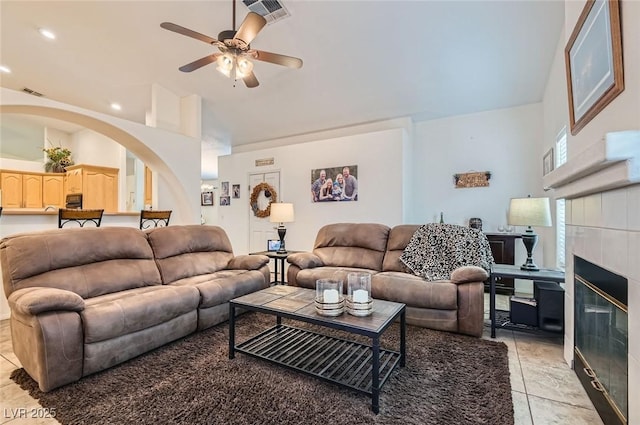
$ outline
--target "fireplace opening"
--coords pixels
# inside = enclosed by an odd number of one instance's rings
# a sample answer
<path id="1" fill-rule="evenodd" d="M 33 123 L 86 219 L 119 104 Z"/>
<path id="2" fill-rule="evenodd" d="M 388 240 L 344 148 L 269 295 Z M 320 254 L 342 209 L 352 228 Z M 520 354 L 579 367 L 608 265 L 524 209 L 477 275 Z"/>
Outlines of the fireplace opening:
<path id="1" fill-rule="evenodd" d="M 627 424 L 628 412 L 628 338 L 627 279 L 576 256 L 574 262 L 575 314 L 575 345 L 574 349 L 575 355 L 574 369 L 600 416 L 605 424 Z"/>

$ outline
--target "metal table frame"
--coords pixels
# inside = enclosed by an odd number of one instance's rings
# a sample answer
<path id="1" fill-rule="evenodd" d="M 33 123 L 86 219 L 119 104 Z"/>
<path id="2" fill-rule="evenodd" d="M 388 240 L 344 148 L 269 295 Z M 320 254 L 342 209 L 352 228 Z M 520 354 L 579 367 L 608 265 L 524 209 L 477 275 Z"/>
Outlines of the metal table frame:
<path id="1" fill-rule="evenodd" d="M 500 264 L 493 264 L 490 275 L 490 310 L 491 332 L 491 338 L 495 338 L 496 332 L 496 303 L 495 299 L 496 295 L 496 281 L 498 277 L 505 277 L 536 281 L 546 281 L 560 283 L 564 282 L 564 272 L 558 270 L 542 269 L 538 271 L 529 271 L 520 269 L 520 266 Z M 503 324 L 500 328 L 519 330 L 523 330 L 522 328 Z"/>
<path id="2" fill-rule="evenodd" d="M 230 300 L 229 305 L 229 358 L 233 360 L 236 351 L 258 358 L 264 359 L 324 380 L 348 387 L 371 396 L 372 402 L 372 411 L 377 414 L 379 410 L 379 397 L 381 388 L 397 365 L 404 367 L 406 363 L 406 321 L 404 304 L 393 314 L 377 332 L 346 325 L 319 315 L 315 318 L 252 304 Z M 235 320 L 236 308 L 270 314 L 276 316 L 276 325 L 236 346 L 235 338 Z M 282 324 L 282 317 L 330 328 L 341 330 L 371 338 L 371 345 L 345 340 Z M 400 321 L 400 343 L 399 352 L 380 348 L 380 336 L 398 317 Z"/>

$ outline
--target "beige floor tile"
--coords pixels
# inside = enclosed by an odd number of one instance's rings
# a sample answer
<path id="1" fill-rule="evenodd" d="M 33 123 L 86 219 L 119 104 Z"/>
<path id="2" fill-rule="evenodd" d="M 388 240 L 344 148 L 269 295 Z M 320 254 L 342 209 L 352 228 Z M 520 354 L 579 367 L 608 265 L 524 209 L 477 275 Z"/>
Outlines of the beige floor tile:
<path id="1" fill-rule="evenodd" d="M 16 369 L 16 366 L 0 355 L 0 387 L 14 383 L 9 377 L 12 371 Z"/>
<path id="2" fill-rule="evenodd" d="M 556 401 L 529 395 L 528 397 L 534 425 L 602 425 L 602 421 L 596 411 L 591 407 L 587 408 L 574 406 Z"/>
<path id="3" fill-rule="evenodd" d="M 527 396 L 525 393 L 517 391 L 512 391 L 512 397 L 514 409 L 514 425 L 533 425 L 531 414 L 529 407 Z"/>
<path id="4" fill-rule="evenodd" d="M 548 365 L 537 363 L 520 362 L 523 374 L 527 394 L 561 402 L 568 405 L 589 408 L 593 406 L 585 391 L 580 384 L 578 379 L 573 370 L 566 365 Z"/>
<path id="5" fill-rule="evenodd" d="M 569 368 L 563 357 L 564 353 L 562 344 L 552 344 L 542 340 L 538 341 L 530 339 L 524 339 L 518 335 L 515 339 L 520 360 L 524 363 L 551 365 L 555 365 Z"/>

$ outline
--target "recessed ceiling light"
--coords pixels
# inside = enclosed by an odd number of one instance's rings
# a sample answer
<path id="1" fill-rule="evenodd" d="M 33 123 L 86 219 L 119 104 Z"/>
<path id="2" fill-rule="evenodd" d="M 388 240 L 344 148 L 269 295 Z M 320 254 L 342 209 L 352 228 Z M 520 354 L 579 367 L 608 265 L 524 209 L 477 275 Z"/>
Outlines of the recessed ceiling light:
<path id="1" fill-rule="evenodd" d="M 6 67 L 8 66 L 0 65 L 0 72 L 7 73 L 11 73 L 11 72 L 10 68 Z"/>
<path id="2" fill-rule="evenodd" d="M 120 104 L 116 103 L 111 103 L 111 108 L 115 110 L 120 111 L 122 108 Z"/>
<path id="3" fill-rule="evenodd" d="M 56 36 L 53 32 L 49 30 L 44 28 L 40 28 L 39 31 L 41 35 L 49 39 L 53 39 L 52 40 L 56 38 Z"/>

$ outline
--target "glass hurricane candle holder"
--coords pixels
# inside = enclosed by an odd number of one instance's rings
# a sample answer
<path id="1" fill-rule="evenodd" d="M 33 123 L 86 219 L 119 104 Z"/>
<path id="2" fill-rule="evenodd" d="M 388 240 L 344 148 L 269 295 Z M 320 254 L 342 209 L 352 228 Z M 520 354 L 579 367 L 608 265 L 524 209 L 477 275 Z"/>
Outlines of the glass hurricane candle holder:
<path id="1" fill-rule="evenodd" d="M 342 280 L 330 279 L 318 279 L 316 282 L 316 295 L 315 302 L 316 312 L 321 315 L 328 316 L 338 316 L 344 312 L 344 307 L 343 284 Z"/>
<path id="2" fill-rule="evenodd" d="M 367 273 L 348 273 L 348 285 L 347 300 L 346 304 L 348 313 L 357 316 L 367 316 L 372 313 L 373 301 L 371 297 L 371 275 Z"/>

